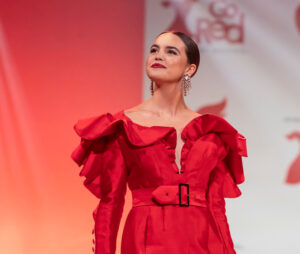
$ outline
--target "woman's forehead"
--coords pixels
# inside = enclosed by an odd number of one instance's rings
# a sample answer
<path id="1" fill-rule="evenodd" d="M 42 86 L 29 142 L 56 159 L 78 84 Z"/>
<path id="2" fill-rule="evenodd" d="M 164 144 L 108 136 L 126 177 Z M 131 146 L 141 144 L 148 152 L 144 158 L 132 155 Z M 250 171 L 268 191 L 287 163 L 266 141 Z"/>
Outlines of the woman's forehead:
<path id="1" fill-rule="evenodd" d="M 181 49 L 181 50 L 184 49 L 185 46 L 181 39 L 177 36 L 170 33 L 165 33 L 167 34 L 163 34 L 157 37 L 153 44 L 154 46 L 154 44 L 160 47 L 164 47 L 171 46 Z"/>

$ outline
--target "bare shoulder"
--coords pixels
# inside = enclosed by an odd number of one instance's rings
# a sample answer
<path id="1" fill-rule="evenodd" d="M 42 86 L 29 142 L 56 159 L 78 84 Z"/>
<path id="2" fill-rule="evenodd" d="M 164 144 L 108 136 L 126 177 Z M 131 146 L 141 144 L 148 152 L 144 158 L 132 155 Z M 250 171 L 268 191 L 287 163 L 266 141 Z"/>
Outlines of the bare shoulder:
<path id="1" fill-rule="evenodd" d="M 148 117 L 160 117 L 158 116 L 160 115 L 150 108 L 144 106 L 143 103 L 127 109 L 123 112 L 127 115 L 137 116 Z M 186 117 L 187 118 L 192 117 L 196 117 L 202 115 L 190 109 L 187 109 L 185 113 L 184 113 L 182 117 Z"/>
<path id="2" fill-rule="evenodd" d="M 165 119 L 159 115 L 159 113 L 155 111 L 148 107 L 145 107 L 142 103 L 131 108 L 124 110 L 124 114 L 129 117 L 133 121 L 142 125 L 152 126 L 155 125 L 179 126 L 180 126 L 184 123 L 191 121 L 192 119 L 202 115 L 197 112 L 187 109 L 183 114 L 179 116 L 175 119 Z"/>
<path id="3" fill-rule="evenodd" d="M 127 113 L 133 116 L 153 117 L 157 116 L 157 115 L 150 102 L 150 100 L 148 100 L 141 102 L 141 103 L 134 106 L 125 110 L 125 113 Z"/>
<path id="4" fill-rule="evenodd" d="M 191 110 L 189 110 L 189 115 L 192 117 L 197 117 L 203 115 L 199 113 Z"/>
<path id="5" fill-rule="evenodd" d="M 146 124 L 149 125 L 153 124 L 153 121 L 157 120 L 159 117 L 155 112 L 148 109 L 142 104 L 140 104 L 133 107 L 124 110 L 124 114 L 129 117 L 135 122 L 142 124 Z"/>

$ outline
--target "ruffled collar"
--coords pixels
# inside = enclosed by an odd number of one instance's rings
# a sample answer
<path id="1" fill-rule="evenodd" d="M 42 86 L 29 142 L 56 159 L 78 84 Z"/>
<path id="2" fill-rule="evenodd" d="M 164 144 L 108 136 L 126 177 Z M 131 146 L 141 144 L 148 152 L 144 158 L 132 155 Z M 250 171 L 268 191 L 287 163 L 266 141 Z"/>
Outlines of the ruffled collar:
<path id="1" fill-rule="evenodd" d="M 194 141 L 198 139 L 202 136 L 213 132 L 220 135 L 226 143 L 230 143 L 233 149 L 241 155 L 247 157 L 247 153 L 245 144 L 241 146 L 241 142 L 233 142 L 237 140 L 245 141 L 245 137 L 239 133 L 232 125 L 223 118 L 216 115 L 207 113 L 208 114 L 203 114 L 194 118 L 189 122 L 184 127 L 181 132 L 181 137 L 185 140 L 190 140 Z M 152 141 L 155 142 L 157 138 L 161 138 L 172 134 L 174 134 L 170 136 L 176 136 L 176 128 L 169 126 L 160 126 L 156 125 L 152 126 L 147 126 L 141 125 L 132 121 L 128 116 L 124 114 L 124 110 L 117 112 L 116 116 L 117 115 L 127 122 L 128 125 L 141 134 L 145 131 L 151 131 L 155 134 L 158 131 L 161 135 L 158 136 L 154 135 Z M 174 141 L 173 137 L 170 139 Z M 175 147 L 176 143 L 172 145 Z"/>
<path id="2" fill-rule="evenodd" d="M 120 117 L 127 119 L 125 120 L 131 124 L 129 125 L 136 126 L 141 130 L 146 129 L 150 130 L 159 129 L 161 129 L 159 130 L 165 129 L 173 131 L 176 133 L 176 128 L 175 128 L 171 126 L 161 126 L 157 125 L 149 126 L 139 125 L 141 124 L 136 123 L 129 118 L 124 112 L 126 110 L 121 110 L 123 111 L 117 112 L 122 116 Z M 197 121 L 201 118 L 206 118 L 210 116 L 215 116 L 211 114 L 202 114 L 204 115 L 200 115 L 194 118 L 185 125 L 181 132 L 181 137 L 186 140 L 186 139 L 192 137 L 188 135 L 188 129 Z"/>
<path id="3" fill-rule="evenodd" d="M 74 127 L 74 129 L 78 135 L 87 140 L 92 140 L 118 132 L 123 131 L 131 144 L 138 147 L 147 146 L 159 141 L 159 140 L 164 139 L 169 143 L 171 148 L 175 148 L 176 144 L 176 128 L 169 126 L 146 126 L 138 124 L 132 121 L 128 116 L 124 114 L 124 109 L 114 114 L 109 112 L 99 115 L 78 120 Z M 244 136 L 239 133 L 231 124 L 224 119 L 216 115 L 210 114 L 203 114 L 191 120 L 183 129 L 180 136 L 185 140 L 189 140 L 194 141 L 198 139 L 202 136 L 213 132 L 220 135 L 223 140 L 235 151 L 241 156 L 247 157 L 246 140 Z M 152 135 L 148 135 L 150 131 Z"/>
<path id="4" fill-rule="evenodd" d="M 73 128 L 82 139 L 83 145 L 79 150 L 75 152 L 73 157 L 80 163 L 84 160 L 88 153 L 90 146 L 97 140 L 109 135 L 123 133 L 131 145 L 141 147 L 151 145 L 157 142 L 163 142 L 169 152 L 170 160 L 174 162 L 177 136 L 176 128 L 167 126 L 155 126 L 147 127 L 133 122 L 130 118 L 123 114 L 124 109 L 113 115 L 109 112 L 100 115 L 78 120 Z M 244 181 L 244 177 L 243 166 L 241 156 L 248 157 L 246 143 L 246 138 L 237 131 L 231 124 L 221 117 L 211 114 L 203 114 L 191 120 L 184 128 L 181 133 L 181 137 L 186 140 L 182 148 L 181 159 L 182 170 L 184 170 L 188 153 L 192 147 L 192 143 L 203 136 L 213 132 L 218 135 L 229 148 L 228 155 L 223 159 L 229 170 L 225 177 L 223 191 L 225 197 L 238 197 L 241 193 L 237 185 Z M 88 151 L 81 151 L 82 149 Z"/>

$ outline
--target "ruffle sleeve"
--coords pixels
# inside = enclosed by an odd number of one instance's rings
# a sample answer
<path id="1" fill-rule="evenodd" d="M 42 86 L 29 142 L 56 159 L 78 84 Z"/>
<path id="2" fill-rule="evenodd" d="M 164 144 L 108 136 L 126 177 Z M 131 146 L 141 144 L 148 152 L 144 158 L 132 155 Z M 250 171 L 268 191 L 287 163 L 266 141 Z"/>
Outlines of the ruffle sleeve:
<path id="1" fill-rule="evenodd" d="M 212 173 L 208 192 L 208 204 L 213 218 L 215 222 L 215 227 L 210 227 L 208 233 L 209 241 L 209 248 L 212 253 L 217 253 L 236 254 L 233 241 L 231 235 L 229 226 L 226 214 L 226 205 L 225 200 L 223 194 L 223 184 L 225 181 L 224 176 L 228 170 L 227 171 L 226 164 L 222 161 L 220 161 L 215 169 Z M 220 241 L 223 244 L 219 244 Z"/>
<path id="2" fill-rule="evenodd" d="M 227 121 L 223 118 L 215 115 L 209 114 L 204 115 L 207 118 L 200 118 L 198 124 L 198 128 L 194 132 L 192 131 L 190 135 L 194 136 L 195 138 L 200 137 L 207 134 L 212 133 L 216 134 L 219 144 L 220 148 L 224 147 L 226 152 L 221 154 L 220 159 L 224 161 L 224 165 L 226 166 L 226 172 L 224 176 L 224 182 L 222 191 L 224 198 L 235 198 L 240 196 L 241 192 L 238 185 L 244 182 L 245 178 L 244 173 L 242 157 L 248 157 L 247 151 L 246 138 L 240 133 Z"/>
<path id="3" fill-rule="evenodd" d="M 240 133 L 227 121 L 223 118 L 213 114 L 205 114 L 198 118 L 197 117 L 195 124 L 189 126 L 189 129 L 186 129 L 183 133 L 183 137 L 192 140 L 196 140 L 201 138 L 204 136 L 212 133 L 215 134 L 218 145 L 221 151 L 225 149 L 225 153 L 222 152 L 220 156 L 220 160 L 223 160 L 226 166 L 226 173 L 224 177 L 223 191 L 222 192 L 224 197 L 229 198 L 233 198 L 238 197 L 242 194 L 237 184 L 243 183 L 245 179 L 244 174 L 243 166 L 242 157 L 248 157 L 247 152 L 246 138 Z"/>
<path id="4" fill-rule="evenodd" d="M 209 233 L 209 247 L 213 253 L 237 254 L 234 248 L 234 243 L 232 239 L 226 213 L 226 208 L 225 197 L 233 198 L 241 196 L 241 192 L 238 185 L 244 181 L 244 177 L 242 160 L 242 156 L 247 156 L 245 138 L 240 133 L 236 132 L 237 133 L 225 136 L 225 133 L 215 137 L 221 137 L 216 139 L 219 147 L 220 147 L 220 157 L 216 166 L 212 172 L 209 180 L 208 197 L 208 204 L 215 222 L 215 226 L 216 232 L 212 233 L 214 229 L 210 228 Z M 220 241 L 224 244 L 214 244 Z M 221 249 L 215 249 L 217 248 L 223 248 Z"/>
<path id="5" fill-rule="evenodd" d="M 217 118 L 219 123 L 215 126 L 214 130 L 216 134 L 216 141 L 220 151 L 218 163 L 211 174 L 208 185 L 208 201 L 212 216 L 215 222 L 215 228 L 216 232 L 211 228 L 209 231 L 209 238 L 210 248 L 213 253 L 217 253 L 236 254 L 227 219 L 225 198 L 235 198 L 240 196 L 241 192 L 237 184 L 243 183 L 245 179 L 244 174 L 242 158 L 247 156 L 246 138 L 241 134 L 226 121 L 220 118 Z M 220 241 L 224 244 L 214 244 Z M 221 250 L 215 248 L 221 248 L 217 246 L 222 246 Z"/>
<path id="6" fill-rule="evenodd" d="M 116 247 L 116 240 L 125 201 L 125 196 L 127 188 L 127 170 L 125 160 L 120 147 L 119 140 L 119 130 L 114 123 L 114 120 L 110 114 L 103 114 L 99 116 L 81 119 L 74 125 L 74 129 L 80 137 L 80 143 L 71 154 L 71 158 L 76 162 L 78 166 L 83 166 L 79 174 L 80 176 L 85 177 L 84 186 L 94 195 L 101 200 L 93 212 L 93 216 L 95 223 L 93 231 L 95 238 L 93 251 L 97 254 L 110 253 L 115 253 Z"/>
<path id="7" fill-rule="evenodd" d="M 221 134 L 221 137 L 226 147 L 227 153 L 223 159 L 225 171 L 224 177 L 223 190 L 223 196 L 226 198 L 235 198 L 240 196 L 241 192 L 238 186 L 238 184 L 244 183 L 245 179 L 243 165 L 242 157 L 248 157 L 247 152 L 246 142 L 246 138 L 241 134 L 238 131 L 230 135 Z"/>

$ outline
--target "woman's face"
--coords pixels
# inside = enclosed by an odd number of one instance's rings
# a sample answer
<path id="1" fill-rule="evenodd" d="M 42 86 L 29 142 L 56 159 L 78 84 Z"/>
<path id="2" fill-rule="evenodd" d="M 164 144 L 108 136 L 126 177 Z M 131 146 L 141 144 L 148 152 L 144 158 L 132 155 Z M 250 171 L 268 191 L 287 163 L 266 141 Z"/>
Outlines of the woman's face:
<path id="1" fill-rule="evenodd" d="M 185 45 L 181 39 L 178 36 L 171 33 L 166 33 L 157 37 L 150 49 L 148 56 L 146 60 L 146 72 L 150 79 L 156 82 L 161 83 L 171 82 L 176 82 L 180 81 L 183 76 L 188 68 L 187 57 L 185 51 Z M 158 63 L 166 67 L 164 68 L 155 68 L 151 67 L 154 63 Z"/>

